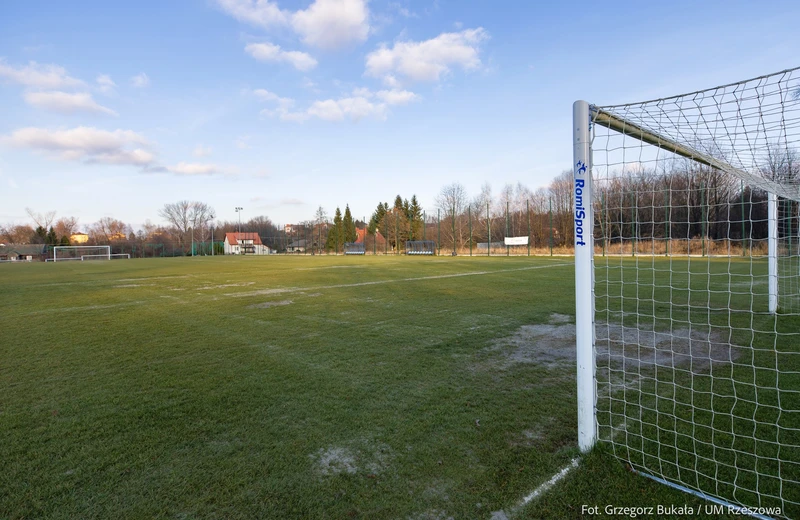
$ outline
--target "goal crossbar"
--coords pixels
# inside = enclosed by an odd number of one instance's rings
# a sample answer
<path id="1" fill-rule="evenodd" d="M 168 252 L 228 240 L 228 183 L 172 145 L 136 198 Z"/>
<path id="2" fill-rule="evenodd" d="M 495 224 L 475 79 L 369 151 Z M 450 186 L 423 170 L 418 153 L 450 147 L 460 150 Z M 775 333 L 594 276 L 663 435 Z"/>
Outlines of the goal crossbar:
<path id="1" fill-rule="evenodd" d="M 632 137 L 659 148 L 707 166 L 732 174 L 749 185 L 755 185 L 771 193 L 790 199 L 800 200 L 800 187 L 793 185 L 791 190 L 787 185 L 777 183 L 765 178 L 753 175 L 728 163 L 645 128 L 633 122 L 623 119 L 611 112 L 590 104 L 589 109 L 592 122 L 618 132 L 623 135 Z"/>

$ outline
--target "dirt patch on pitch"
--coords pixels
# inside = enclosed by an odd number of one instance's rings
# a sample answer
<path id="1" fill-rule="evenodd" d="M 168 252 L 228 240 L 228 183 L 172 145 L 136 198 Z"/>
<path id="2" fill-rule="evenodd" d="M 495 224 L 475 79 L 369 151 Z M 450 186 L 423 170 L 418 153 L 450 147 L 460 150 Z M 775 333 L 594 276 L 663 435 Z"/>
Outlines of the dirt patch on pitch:
<path id="1" fill-rule="evenodd" d="M 746 354 L 749 348 L 733 345 L 725 329 L 699 328 L 674 328 L 670 330 L 657 330 L 651 325 L 628 326 L 620 323 L 597 322 L 596 327 L 596 353 L 598 366 L 606 366 L 612 368 L 624 368 L 628 371 L 658 366 L 685 369 L 697 373 L 708 371 L 713 366 L 732 363 Z M 547 324 L 527 325 L 521 327 L 511 335 L 494 341 L 488 349 L 492 355 L 494 368 L 504 370 L 520 364 L 533 364 L 551 369 L 574 367 L 576 362 L 575 324 L 569 323 L 573 317 L 552 313 Z"/>
<path id="2" fill-rule="evenodd" d="M 293 304 L 292 300 L 283 300 L 281 301 L 272 301 L 255 304 L 249 306 L 246 308 L 253 309 L 264 309 L 279 306 L 283 306 Z"/>
<path id="3" fill-rule="evenodd" d="M 392 450 L 385 444 L 366 441 L 359 441 L 343 446 L 330 446 L 326 448 L 322 448 L 310 456 L 314 471 L 318 474 L 325 477 L 342 474 L 348 474 L 352 475 L 362 473 L 368 475 L 376 476 L 386 470 L 392 457 Z"/>

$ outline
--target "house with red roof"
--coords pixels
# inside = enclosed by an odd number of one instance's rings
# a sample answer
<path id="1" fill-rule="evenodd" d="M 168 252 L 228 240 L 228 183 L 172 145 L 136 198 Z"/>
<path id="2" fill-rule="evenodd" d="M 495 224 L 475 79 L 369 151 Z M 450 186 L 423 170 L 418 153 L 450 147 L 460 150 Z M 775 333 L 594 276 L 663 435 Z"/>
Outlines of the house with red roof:
<path id="1" fill-rule="evenodd" d="M 225 234 L 224 247 L 224 254 L 235 254 L 246 255 L 244 254 L 257 255 L 273 254 L 276 252 L 263 244 L 258 234 L 253 232 L 229 232 Z"/>

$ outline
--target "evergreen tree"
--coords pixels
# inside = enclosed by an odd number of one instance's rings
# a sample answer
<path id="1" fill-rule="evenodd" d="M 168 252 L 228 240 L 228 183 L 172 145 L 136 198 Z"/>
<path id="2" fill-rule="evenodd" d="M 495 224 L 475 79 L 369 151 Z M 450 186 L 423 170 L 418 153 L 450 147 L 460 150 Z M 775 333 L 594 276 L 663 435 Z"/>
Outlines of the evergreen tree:
<path id="1" fill-rule="evenodd" d="M 343 222 L 344 242 L 355 242 L 357 238 L 356 226 L 349 208 L 349 205 L 346 206 Z"/>
<path id="2" fill-rule="evenodd" d="M 424 224 L 422 220 L 422 209 L 418 202 L 416 195 L 412 195 L 411 201 L 410 201 L 408 214 L 411 225 L 410 228 L 411 240 L 420 240 L 422 236 L 422 229 Z"/>
<path id="3" fill-rule="evenodd" d="M 386 203 L 379 203 L 376 210 L 371 217 L 368 230 L 369 233 L 374 235 L 378 230 L 384 226 L 384 223 L 383 223 L 386 212 Z"/>
<path id="4" fill-rule="evenodd" d="M 70 243 L 70 239 L 68 236 L 64 235 L 65 236 L 62 236 L 58 245 L 63 246 L 67 246 L 71 245 Z"/>
<path id="5" fill-rule="evenodd" d="M 50 245 L 58 245 L 58 239 L 55 231 L 53 227 L 51 226 L 45 237 L 45 244 Z"/>
<path id="6" fill-rule="evenodd" d="M 334 250 L 340 252 L 342 249 L 344 241 L 344 234 L 342 213 L 338 206 L 336 210 L 333 223 L 333 227 L 328 231 L 328 239 L 325 247 L 330 250 Z"/>
<path id="7" fill-rule="evenodd" d="M 46 242 L 47 232 L 45 228 L 40 225 L 35 230 L 33 235 L 30 240 L 32 244 L 43 244 Z"/>

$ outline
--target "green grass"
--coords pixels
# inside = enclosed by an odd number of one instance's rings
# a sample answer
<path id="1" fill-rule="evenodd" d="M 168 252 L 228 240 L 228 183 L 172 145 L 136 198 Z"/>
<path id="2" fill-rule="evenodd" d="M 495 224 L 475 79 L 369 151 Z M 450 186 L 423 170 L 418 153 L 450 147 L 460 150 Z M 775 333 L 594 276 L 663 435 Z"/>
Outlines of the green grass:
<path id="1" fill-rule="evenodd" d="M 533 258 L 217 257 L 16 265 L 0 265 L 0 480 L 0 518 L 487 518 L 500 509 L 524 518 L 576 518 L 583 504 L 643 505 L 701 503 L 696 499 L 629 473 L 606 449 L 600 448 L 556 488 L 524 509 L 515 508 L 521 499 L 577 456 L 574 368 L 571 364 L 510 363 L 508 339 L 525 326 L 551 323 L 554 314 L 575 316 L 572 259 Z"/>

